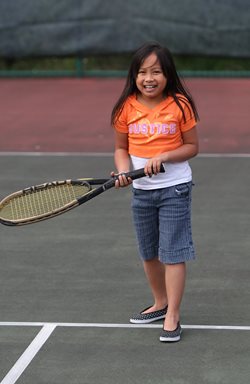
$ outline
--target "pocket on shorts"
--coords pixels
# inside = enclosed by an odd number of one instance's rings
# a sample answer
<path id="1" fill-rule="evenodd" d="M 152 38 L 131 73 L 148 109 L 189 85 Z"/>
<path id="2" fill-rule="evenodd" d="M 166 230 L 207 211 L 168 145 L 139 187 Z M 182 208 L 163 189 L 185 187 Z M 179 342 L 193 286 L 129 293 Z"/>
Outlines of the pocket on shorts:
<path id="1" fill-rule="evenodd" d="M 175 195 L 177 195 L 179 197 L 189 197 L 191 190 L 192 186 L 192 182 L 187 182 L 189 183 L 185 183 L 177 185 L 174 188 Z"/>

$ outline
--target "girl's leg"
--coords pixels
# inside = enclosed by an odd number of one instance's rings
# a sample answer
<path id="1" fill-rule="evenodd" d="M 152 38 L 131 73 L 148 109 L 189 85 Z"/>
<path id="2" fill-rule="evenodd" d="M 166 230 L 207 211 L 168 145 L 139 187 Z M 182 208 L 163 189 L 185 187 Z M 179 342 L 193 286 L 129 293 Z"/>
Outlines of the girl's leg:
<path id="1" fill-rule="evenodd" d="M 167 304 L 168 301 L 167 298 L 165 280 L 165 266 L 157 258 L 147 261 L 143 261 L 144 270 L 150 286 L 154 299 L 154 305 L 144 312 L 146 313 L 159 310 L 164 308 Z"/>
<path id="2" fill-rule="evenodd" d="M 168 308 L 164 323 L 164 329 L 171 331 L 175 329 L 180 318 L 180 307 L 184 291 L 186 274 L 186 267 L 185 263 L 180 263 L 176 264 L 165 264 L 165 279 L 166 289 L 168 300 Z"/>

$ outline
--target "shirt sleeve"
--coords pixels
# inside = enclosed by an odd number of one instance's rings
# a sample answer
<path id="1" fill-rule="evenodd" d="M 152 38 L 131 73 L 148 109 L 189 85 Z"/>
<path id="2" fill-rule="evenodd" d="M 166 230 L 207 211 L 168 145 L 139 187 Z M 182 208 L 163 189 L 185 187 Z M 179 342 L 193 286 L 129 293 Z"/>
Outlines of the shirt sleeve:
<path id="1" fill-rule="evenodd" d="M 182 116 L 180 124 L 181 131 L 184 132 L 185 132 L 193 128 L 196 124 L 197 123 L 191 106 L 192 105 L 182 102 L 182 106 L 184 110 L 186 120 L 184 120 L 183 114 Z"/>
<path id="2" fill-rule="evenodd" d="M 119 132 L 124 133 L 128 133 L 127 115 L 127 110 L 126 105 L 125 105 L 122 110 L 115 124 L 115 129 Z"/>

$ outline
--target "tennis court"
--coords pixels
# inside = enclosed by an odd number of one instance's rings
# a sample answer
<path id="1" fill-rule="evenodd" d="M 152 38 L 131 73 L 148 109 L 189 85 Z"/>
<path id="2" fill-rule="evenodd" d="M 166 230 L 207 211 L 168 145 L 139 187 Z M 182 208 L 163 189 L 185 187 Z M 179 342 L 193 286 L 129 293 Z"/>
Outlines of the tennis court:
<path id="1" fill-rule="evenodd" d="M 248 384 L 250 375 L 249 361 L 250 347 L 250 268 L 249 251 L 250 247 L 249 228 L 249 133 L 247 113 L 250 97 L 248 79 L 194 79 L 187 82 L 197 101 L 201 116 L 200 130 L 201 154 L 191 161 L 195 184 L 193 196 L 193 229 L 197 260 L 188 264 L 188 277 L 182 308 L 183 337 L 180 343 L 169 345 L 158 342 L 162 322 L 144 326 L 134 326 L 128 320 L 131 314 L 151 304 L 151 298 L 138 256 L 130 213 L 130 189 L 110 190 L 81 207 L 51 220 L 17 228 L 1 226 L 0 313 L 0 378 L 2 384 L 21 384 L 158 383 L 189 384 L 193 383 Z M 50 180 L 84 177 L 107 177 L 113 168 L 112 147 L 112 134 L 108 122 L 111 105 L 121 90 L 122 80 L 1 80 L 0 94 L 2 119 L 0 151 L 1 198 L 18 189 Z M 241 96 L 232 100 L 230 90 Z M 98 102 L 100 106 L 98 115 L 95 109 Z"/>

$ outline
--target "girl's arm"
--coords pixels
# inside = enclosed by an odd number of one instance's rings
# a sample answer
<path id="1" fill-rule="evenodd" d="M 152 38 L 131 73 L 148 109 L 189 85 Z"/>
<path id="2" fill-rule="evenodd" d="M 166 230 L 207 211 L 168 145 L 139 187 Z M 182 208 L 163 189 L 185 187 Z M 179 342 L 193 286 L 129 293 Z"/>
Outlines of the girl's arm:
<path id="1" fill-rule="evenodd" d="M 124 172 L 128 172 L 130 169 L 130 160 L 128 152 L 128 136 L 126 133 L 122 133 L 115 131 L 115 148 L 114 159 L 115 163 L 118 173 Z"/>
<path id="2" fill-rule="evenodd" d="M 128 172 L 130 169 L 130 158 L 128 152 L 128 136 L 126 133 L 122 133 L 115 131 L 115 146 L 114 159 L 117 170 L 117 174 L 118 173 Z M 131 179 L 127 179 L 125 176 L 121 175 L 119 177 L 119 181 L 116 182 L 116 188 L 129 185 L 132 181 Z M 112 172 L 111 175 L 114 176 L 115 172 Z"/>
<path id="3" fill-rule="evenodd" d="M 188 160 L 193 157 L 197 155 L 199 147 L 198 141 L 198 137 L 195 125 L 192 129 L 182 134 L 183 141 L 183 145 L 176 149 L 168 152 L 165 152 L 148 160 L 145 166 L 145 173 L 149 175 L 155 174 L 159 172 L 161 163 L 170 162 L 168 163 L 180 162 Z"/>

